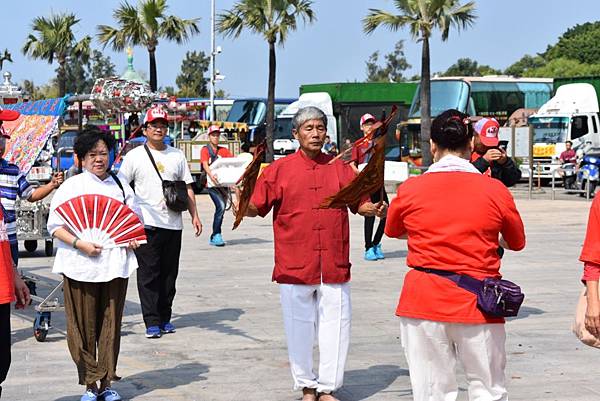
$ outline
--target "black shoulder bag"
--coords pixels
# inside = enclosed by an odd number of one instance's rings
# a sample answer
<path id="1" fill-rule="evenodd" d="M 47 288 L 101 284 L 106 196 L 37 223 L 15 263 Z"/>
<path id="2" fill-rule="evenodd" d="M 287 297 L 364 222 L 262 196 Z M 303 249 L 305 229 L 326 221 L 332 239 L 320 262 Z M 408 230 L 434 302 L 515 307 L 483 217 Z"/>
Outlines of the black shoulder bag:
<path id="1" fill-rule="evenodd" d="M 167 207 L 173 211 L 178 212 L 182 212 L 188 209 L 188 201 L 187 184 L 182 180 L 177 180 L 173 181 L 167 180 L 163 180 L 152 155 L 147 145 L 144 143 L 144 147 L 152 163 L 154 168 L 162 182 L 162 187 Z"/>
<path id="2" fill-rule="evenodd" d="M 123 185 L 122 184 L 120 180 L 114 172 L 110 171 L 108 173 L 113 179 L 117 185 L 118 185 L 122 192 L 123 196 L 123 204 L 126 205 L 126 196 Z"/>

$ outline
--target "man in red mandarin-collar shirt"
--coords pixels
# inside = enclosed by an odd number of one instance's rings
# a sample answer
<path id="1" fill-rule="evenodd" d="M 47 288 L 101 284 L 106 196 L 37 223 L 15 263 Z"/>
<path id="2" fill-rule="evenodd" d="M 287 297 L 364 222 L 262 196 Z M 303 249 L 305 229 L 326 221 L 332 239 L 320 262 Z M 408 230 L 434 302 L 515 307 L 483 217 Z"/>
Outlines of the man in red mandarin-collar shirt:
<path id="1" fill-rule="evenodd" d="M 275 263 L 272 279 L 280 284 L 280 292 L 289 357 L 295 389 L 303 389 L 303 401 L 332 401 L 337 399 L 331 393 L 342 386 L 345 362 L 349 344 L 351 312 L 350 296 L 349 225 L 347 209 L 320 209 L 319 204 L 327 197 L 333 195 L 355 178 L 355 173 L 351 166 L 339 160 L 329 164 L 333 157 L 321 151 L 326 135 L 327 117 L 321 110 L 315 107 L 304 107 L 293 117 L 293 133 L 301 147 L 296 153 L 276 161 L 264 170 L 257 181 L 251 200 L 247 215 L 264 217 L 273 210 L 274 251 Z M 351 207 L 352 211 L 367 216 L 384 216 L 387 209 L 387 203 L 375 204 L 365 201 L 358 206 Z M 319 343 L 319 368 L 316 374 L 313 368 L 313 346 L 316 335 Z"/>

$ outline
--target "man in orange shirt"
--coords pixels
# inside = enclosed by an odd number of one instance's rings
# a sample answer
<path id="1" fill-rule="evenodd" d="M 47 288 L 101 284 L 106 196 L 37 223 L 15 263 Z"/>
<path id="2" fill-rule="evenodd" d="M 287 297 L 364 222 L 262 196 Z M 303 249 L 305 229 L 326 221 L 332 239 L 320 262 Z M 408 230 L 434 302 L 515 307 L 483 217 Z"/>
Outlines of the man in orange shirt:
<path id="1" fill-rule="evenodd" d="M 277 160 L 263 171 L 256 184 L 248 210 L 247 215 L 264 217 L 273 210 L 274 251 L 275 263 L 272 279 L 280 284 L 280 292 L 289 357 L 295 389 L 303 389 L 303 401 L 330 401 L 336 401 L 331 393 L 341 387 L 349 342 L 351 314 L 350 292 L 349 225 L 347 209 L 322 209 L 318 206 L 327 197 L 333 195 L 356 177 L 352 167 L 340 160 L 329 163 L 334 157 L 320 151 L 325 139 L 327 123 L 326 115 L 317 107 L 307 107 L 299 110 L 293 119 L 293 133 L 301 148 L 296 153 Z M 360 205 L 351 206 L 351 210 L 365 216 L 383 216 L 387 208 L 386 204 L 377 205 L 364 200 Z M 319 344 L 319 372 L 313 371 L 313 348 L 316 336 Z"/>
<path id="2" fill-rule="evenodd" d="M 214 185 L 208 188 L 209 195 L 215 206 L 215 210 L 212 227 L 213 231 L 208 244 L 215 246 L 220 247 L 226 245 L 222 238 L 221 230 L 225 209 L 225 201 L 227 194 L 228 188 L 220 187 L 217 175 L 211 170 L 210 165 L 216 160 L 221 157 L 234 157 L 227 147 L 219 146 L 221 132 L 220 127 L 216 125 L 211 125 L 208 130 L 209 143 L 201 149 L 201 163 L 209 179 Z"/>
<path id="3" fill-rule="evenodd" d="M 1 397 L 2 389 L 1 385 L 6 378 L 11 363 L 10 314 L 10 304 L 17 299 L 16 308 L 23 308 L 30 303 L 30 294 L 28 288 L 21 278 L 12 259 L 8 236 L 7 229 L 4 219 L 3 207 L 0 206 L 0 399 Z"/>

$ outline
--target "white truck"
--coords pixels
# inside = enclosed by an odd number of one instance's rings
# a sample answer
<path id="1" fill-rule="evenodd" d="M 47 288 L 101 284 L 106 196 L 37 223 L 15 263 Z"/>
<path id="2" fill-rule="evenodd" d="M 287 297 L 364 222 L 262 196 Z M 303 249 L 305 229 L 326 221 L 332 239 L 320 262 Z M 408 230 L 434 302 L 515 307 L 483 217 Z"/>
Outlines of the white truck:
<path id="1" fill-rule="evenodd" d="M 565 141 L 571 141 L 575 150 L 582 150 L 588 148 L 600 147 L 600 124 L 598 98 L 595 88 L 587 83 L 574 83 L 558 87 L 555 96 L 542 106 L 537 113 L 529 117 L 528 122 L 533 130 L 533 156 L 534 178 L 551 178 L 555 170 L 559 168 L 561 164 L 559 159 L 560 155 L 565 149 Z M 529 177 L 529 171 L 528 160 L 524 160 L 521 168 L 523 177 Z"/>
<path id="2" fill-rule="evenodd" d="M 277 117 L 275 125 L 273 146 L 275 159 L 281 158 L 293 153 L 298 149 L 299 145 L 297 140 L 295 140 L 292 134 L 292 119 L 299 109 L 310 106 L 318 107 L 326 114 L 328 122 L 327 127 L 327 133 L 334 142 L 337 140 L 337 127 L 336 120 L 333 114 L 333 106 L 331 98 L 329 94 L 325 92 L 319 92 L 317 93 L 310 93 L 302 94 L 299 99 L 286 107 Z"/>

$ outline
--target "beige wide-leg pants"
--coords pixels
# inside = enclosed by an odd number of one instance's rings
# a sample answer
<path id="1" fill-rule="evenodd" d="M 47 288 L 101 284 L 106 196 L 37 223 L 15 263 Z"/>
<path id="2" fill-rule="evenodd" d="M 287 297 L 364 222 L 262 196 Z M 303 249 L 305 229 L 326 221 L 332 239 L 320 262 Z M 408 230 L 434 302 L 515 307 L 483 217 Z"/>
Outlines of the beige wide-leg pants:
<path id="1" fill-rule="evenodd" d="M 305 285 L 287 284 L 280 284 L 280 292 L 290 365 L 295 389 L 314 388 L 320 392 L 331 392 L 340 388 L 343 382 L 344 368 L 348 350 L 350 336 L 351 316 L 350 283 L 338 284 Z M 315 336 L 318 340 L 319 358 L 319 368 L 317 373 L 313 369 L 313 348 L 315 341 Z"/>
<path id="2" fill-rule="evenodd" d="M 414 401 L 456 401 L 458 394 L 458 385 L 456 379 L 456 365 L 459 360 L 464 369 L 468 383 L 468 393 L 469 401 L 508 401 L 504 371 L 506 363 L 505 342 L 506 337 L 504 324 L 470 324 L 450 323 L 408 318 L 401 318 L 401 340 L 409 367 Z"/>

